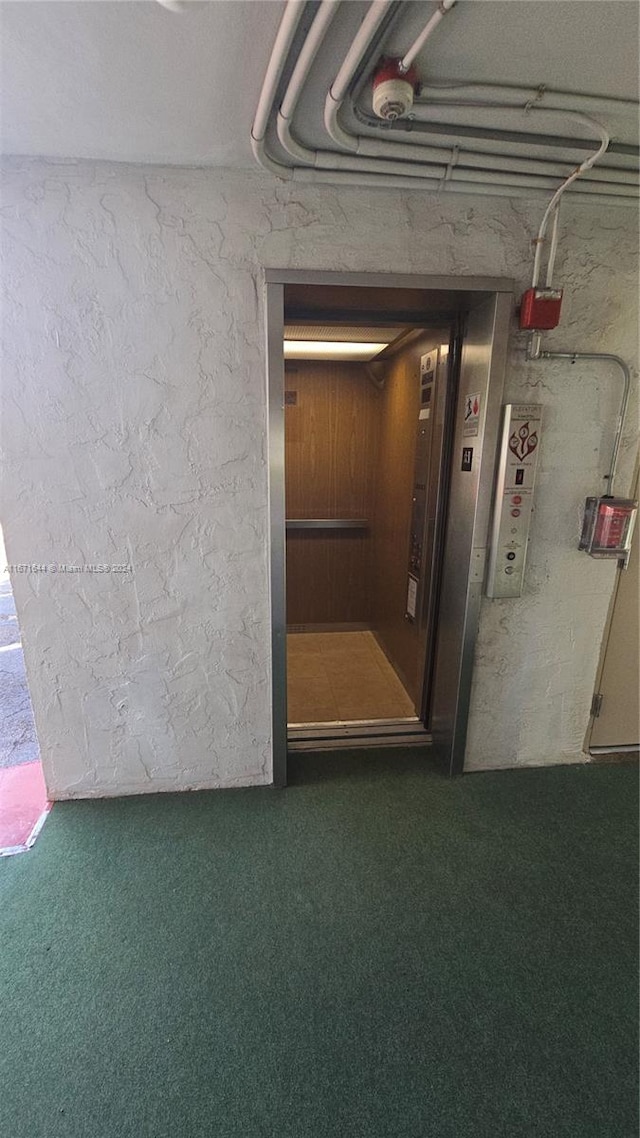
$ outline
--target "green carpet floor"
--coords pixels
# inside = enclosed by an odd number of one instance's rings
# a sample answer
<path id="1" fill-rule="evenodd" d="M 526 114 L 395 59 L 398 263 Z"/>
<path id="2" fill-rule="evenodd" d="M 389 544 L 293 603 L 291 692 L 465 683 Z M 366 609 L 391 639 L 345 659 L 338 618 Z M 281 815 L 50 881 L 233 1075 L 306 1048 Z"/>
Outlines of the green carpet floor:
<path id="1" fill-rule="evenodd" d="M 301 757 L 288 790 L 247 790 L 56 805 L 33 852 L 1 863 L 3 941 L 0 962 L 2 989 L 0 1132 L 7 1138 L 513 1138 L 636 1138 L 636 885 L 637 771 L 632 765 L 576 767 L 471 775 L 449 783 L 411 752 Z"/>

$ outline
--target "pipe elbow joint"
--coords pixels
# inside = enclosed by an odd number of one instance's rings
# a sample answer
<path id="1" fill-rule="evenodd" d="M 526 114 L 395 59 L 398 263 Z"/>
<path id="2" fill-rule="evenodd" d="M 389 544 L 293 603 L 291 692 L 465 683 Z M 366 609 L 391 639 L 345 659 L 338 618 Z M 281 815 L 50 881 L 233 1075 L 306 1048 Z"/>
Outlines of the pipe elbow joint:
<path id="1" fill-rule="evenodd" d="M 276 124 L 278 140 L 283 148 L 289 156 L 306 165 L 315 165 L 316 152 L 309 149 L 295 139 L 291 133 L 290 120 L 286 118 L 279 111 Z"/>
<path id="2" fill-rule="evenodd" d="M 338 121 L 338 111 L 343 102 L 335 99 L 330 88 L 327 94 L 324 111 L 324 125 L 327 132 L 334 142 L 346 150 L 356 153 L 358 150 L 358 141 L 355 137 L 348 134 L 340 125 Z"/>

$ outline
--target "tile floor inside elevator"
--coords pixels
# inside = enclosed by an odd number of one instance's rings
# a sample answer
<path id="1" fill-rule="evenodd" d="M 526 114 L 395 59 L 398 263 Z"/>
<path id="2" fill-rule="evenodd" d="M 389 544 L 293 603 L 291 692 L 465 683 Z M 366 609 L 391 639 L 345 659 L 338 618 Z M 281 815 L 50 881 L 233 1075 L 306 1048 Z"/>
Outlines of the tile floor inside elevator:
<path id="1" fill-rule="evenodd" d="M 416 711 L 412 701 L 371 631 L 329 632 L 296 632 L 287 634 L 287 670 L 288 720 L 290 725 L 327 722 L 415 717 Z"/>

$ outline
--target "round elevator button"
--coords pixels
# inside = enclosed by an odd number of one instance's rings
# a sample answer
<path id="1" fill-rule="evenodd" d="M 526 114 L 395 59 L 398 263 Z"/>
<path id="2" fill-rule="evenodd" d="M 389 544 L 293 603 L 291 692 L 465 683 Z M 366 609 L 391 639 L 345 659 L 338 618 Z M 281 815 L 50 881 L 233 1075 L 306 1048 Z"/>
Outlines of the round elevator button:
<path id="1" fill-rule="evenodd" d="M 515 560 L 516 556 L 515 552 L 511 551 L 509 552 L 508 552 L 506 556 L 509 561 L 511 561 Z"/>

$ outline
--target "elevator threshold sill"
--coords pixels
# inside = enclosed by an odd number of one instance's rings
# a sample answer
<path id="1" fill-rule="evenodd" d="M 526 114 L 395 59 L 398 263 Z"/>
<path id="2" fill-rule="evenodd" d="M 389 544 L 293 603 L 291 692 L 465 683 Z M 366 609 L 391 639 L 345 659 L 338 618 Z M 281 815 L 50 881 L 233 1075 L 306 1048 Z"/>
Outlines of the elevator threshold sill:
<path id="1" fill-rule="evenodd" d="M 350 740 L 354 742 L 371 743 L 378 741 L 393 743 L 422 741 L 426 743 L 431 742 L 431 736 L 418 719 L 408 718 L 383 721 L 338 722 L 319 724 L 290 724 L 288 730 L 288 743 L 290 747 L 311 747 L 315 745 L 333 742 L 345 743 Z"/>
<path id="2" fill-rule="evenodd" d="M 423 732 L 425 728 L 421 721 L 415 716 L 409 717 L 399 717 L 379 719 L 293 722 L 288 724 L 288 731 L 306 731 L 317 730 L 326 732 L 338 729 L 360 729 L 365 728 L 388 729 L 396 729 L 401 728 Z"/>
<path id="3" fill-rule="evenodd" d="M 588 753 L 593 756 L 623 753 L 635 754 L 640 748 L 640 742 L 628 744 L 617 744 L 591 746 Z"/>
<path id="4" fill-rule="evenodd" d="M 289 739 L 287 747 L 289 752 L 342 750 L 348 748 L 367 747 L 365 748 L 412 746 L 420 745 L 427 746 L 432 746 L 432 738 L 426 731 L 421 734 L 415 733 L 385 734 L 341 735 L 335 734 L 329 737 Z"/>

